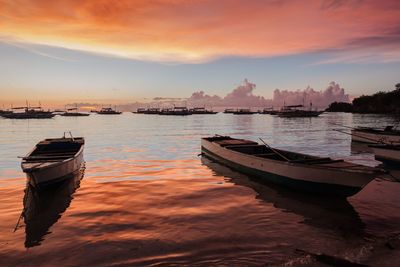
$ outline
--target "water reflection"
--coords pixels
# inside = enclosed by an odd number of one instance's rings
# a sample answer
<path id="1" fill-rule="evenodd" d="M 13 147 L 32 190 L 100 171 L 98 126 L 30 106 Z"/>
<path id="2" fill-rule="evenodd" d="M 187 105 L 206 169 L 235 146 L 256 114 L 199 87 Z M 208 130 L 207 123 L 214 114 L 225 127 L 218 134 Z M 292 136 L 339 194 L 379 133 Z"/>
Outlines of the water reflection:
<path id="1" fill-rule="evenodd" d="M 50 233 L 49 229 L 58 221 L 70 205 L 73 198 L 73 193 L 80 187 L 80 182 L 84 175 L 84 166 L 82 166 L 80 170 L 67 179 L 48 188 L 41 190 L 37 190 L 28 183 L 25 192 L 23 201 L 24 209 L 23 213 L 25 225 L 25 235 L 26 233 L 25 244 L 26 248 L 37 246 L 39 246 L 44 239 L 44 236 Z"/>
<path id="2" fill-rule="evenodd" d="M 237 185 L 249 187 L 257 193 L 256 198 L 268 203 L 272 203 L 274 207 L 284 211 L 289 212 L 302 216 L 305 224 L 325 230 L 330 230 L 335 232 L 344 237 L 356 237 L 363 236 L 365 226 L 357 212 L 347 200 L 342 198 L 326 198 L 316 197 L 293 191 L 275 185 L 263 183 L 260 179 L 252 178 L 246 175 L 239 173 L 208 158 L 202 157 L 202 163 L 211 169 L 217 175 L 229 178 L 229 181 Z"/>

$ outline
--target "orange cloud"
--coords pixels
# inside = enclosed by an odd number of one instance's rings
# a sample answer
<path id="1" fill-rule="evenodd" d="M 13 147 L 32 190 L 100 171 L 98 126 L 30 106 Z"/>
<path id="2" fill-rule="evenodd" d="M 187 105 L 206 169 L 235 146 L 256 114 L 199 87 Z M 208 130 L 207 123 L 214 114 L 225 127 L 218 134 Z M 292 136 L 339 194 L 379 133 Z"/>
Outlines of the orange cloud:
<path id="1" fill-rule="evenodd" d="M 325 50 L 362 50 L 364 57 L 371 45 L 374 54 L 390 50 L 390 55 L 400 58 L 399 48 L 400 4 L 397 0 L 378 1 L 368 0 L 329 0 L 319 1 L 237 0 L 189 0 L 83 0 L 79 1 L 69 0 L 0 0 L 0 31 L 3 38 L 14 41 L 43 44 L 131 58 L 164 61 L 183 61 L 196 62 L 224 56 L 250 56 L 254 57 L 284 55 Z"/>

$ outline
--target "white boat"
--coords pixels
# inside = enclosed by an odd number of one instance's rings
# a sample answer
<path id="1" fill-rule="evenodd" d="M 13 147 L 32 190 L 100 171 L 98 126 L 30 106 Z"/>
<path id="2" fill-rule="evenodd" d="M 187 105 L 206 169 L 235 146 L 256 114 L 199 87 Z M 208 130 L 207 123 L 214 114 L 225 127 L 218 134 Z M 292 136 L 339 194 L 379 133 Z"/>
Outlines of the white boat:
<path id="1" fill-rule="evenodd" d="M 252 141 L 240 139 L 235 139 L 228 136 L 214 136 L 216 137 L 201 138 L 202 154 L 241 172 L 260 177 L 267 181 L 290 187 L 296 190 L 305 191 L 322 194 L 347 197 L 357 193 L 377 176 L 383 173 L 383 170 L 377 168 L 365 166 L 344 161 L 313 156 L 271 148 Z"/>
<path id="2" fill-rule="evenodd" d="M 375 156 L 375 159 L 391 165 L 396 166 L 400 168 L 400 145 L 375 144 L 377 145 L 369 145 L 372 149 Z"/>
<path id="3" fill-rule="evenodd" d="M 389 126 L 384 129 L 366 128 L 361 127 L 357 128 L 351 130 L 352 140 L 352 141 L 359 142 L 369 143 L 374 144 L 378 143 L 395 144 L 400 144 L 400 131 L 395 129 L 394 130 L 392 126 Z"/>
<path id="4" fill-rule="evenodd" d="M 78 171 L 83 163 L 84 137 L 72 137 L 67 138 L 64 133 L 64 138 L 46 139 L 38 143 L 31 152 L 28 153 L 23 159 L 21 165 L 22 169 L 27 175 L 28 180 L 31 185 L 35 187 L 42 187 L 65 179 L 74 172 Z"/>

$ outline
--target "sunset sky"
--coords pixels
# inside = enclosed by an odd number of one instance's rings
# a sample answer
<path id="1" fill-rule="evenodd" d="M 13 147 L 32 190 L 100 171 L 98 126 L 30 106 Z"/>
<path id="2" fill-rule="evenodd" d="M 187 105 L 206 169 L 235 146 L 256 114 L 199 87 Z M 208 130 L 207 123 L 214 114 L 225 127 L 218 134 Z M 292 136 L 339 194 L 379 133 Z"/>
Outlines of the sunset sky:
<path id="1" fill-rule="evenodd" d="M 155 97 L 189 97 L 194 91 L 203 90 L 209 94 L 225 95 L 246 78 L 257 85 L 256 94 L 271 98 L 274 89 L 303 89 L 309 85 L 318 90 L 324 90 L 331 80 L 338 83 L 351 95 L 369 94 L 381 90 L 391 90 L 400 79 L 400 1 L 396 0 L 229 0 L 114 0 L 0 0 L 0 87 L 2 104 L 24 102 L 25 100 L 54 102 L 67 101 L 120 101 L 124 102 L 141 101 Z"/>

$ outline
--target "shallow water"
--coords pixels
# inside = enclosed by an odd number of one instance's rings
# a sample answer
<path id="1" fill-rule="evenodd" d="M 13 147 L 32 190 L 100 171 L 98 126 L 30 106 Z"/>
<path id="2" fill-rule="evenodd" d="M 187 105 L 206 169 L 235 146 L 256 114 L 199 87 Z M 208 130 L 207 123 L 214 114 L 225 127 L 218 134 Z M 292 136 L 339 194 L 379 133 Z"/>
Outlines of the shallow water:
<path id="1" fill-rule="evenodd" d="M 36 265 L 49 266 L 170 265 L 258 266 L 262 265 L 313 266 L 322 264 L 296 250 L 300 249 L 316 253 L 324 253 L 371 265 L 396 265 L 398 252 L 385 246 L 387 239 L 400 232 L 400 184 L 383 179 L 377 179 L 356 195 L 346 200 L 335 200 L 309 196 L 273 186 L 234 171 L 200 156 L 200 137 L 217 134 L 228 135 L 255 140 L 260 137 L 273 146 L 310 154 L 344 158 L 359 163 L 372 166 L 379 164 L 370 153 L 360 153 L 360 147 L 351 146 L 350 136 L 331 130 L 339 127 L 331 123 L 353 126 L 384 126 L 393 122 L 393 118 L 374 115 L 357 115 L 336 113 L 324 114 L 317 118 L 286 119 L 265 115 L 238 115 L 225 114 L 178 117 L 125 113 L 121 115 L 96 115 L 74 118 L 62 117 L 46 120 L 0 120 L 0 266 L 17 266 Z M 83 180 L 77 177 L 45 193 L 38 193 L 26 188 L 25 177 L 20 168 L 20 160 L 16 156 L 23 156 L 41 139 L 60 136 L 66 130 L 77 136 L 84 136 L 86 140 L 84 156 L 86 161 Z M 17 230 L 13 231 L 25 203 L 25 211 Z"/>

